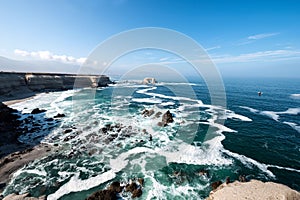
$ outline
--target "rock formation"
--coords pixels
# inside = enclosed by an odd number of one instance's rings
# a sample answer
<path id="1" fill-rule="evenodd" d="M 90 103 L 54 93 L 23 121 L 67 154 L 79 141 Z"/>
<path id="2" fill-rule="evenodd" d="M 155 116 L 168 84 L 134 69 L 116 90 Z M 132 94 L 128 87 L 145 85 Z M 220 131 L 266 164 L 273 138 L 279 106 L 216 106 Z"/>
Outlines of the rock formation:
<path id="1" fill-rule="evenodd" d="M 15 194 L 11 194 L 5 197 L 3 200 L 46 200 L 46 197 L 44 196 L 37 198 L 33 197 L 29 197 L 31 196 L 27 193 L 19 195 Z"/>
<path id="2" fill-rule="evenodd" d="M 168 125 L 168 124 L 173 122 L 173 120 L 174 122 L 173 117 L 169 110 L 167 112 L 163 114 L 162 119 L 162 121 L 160 122 L 158 122 L 158 126 L 163 126 L 163 127 Z"/>
<path id="3" fill-rule="evenodd" d="M 144 84 L 154 84 L 158 82 L 154 79 L 156 78 L 144 78 L 143 82 L 141 83 Z"/>
<path id="4" fill-rule="evenodd" d="M 112 82 L 107 76 L 101 75 L 87 75 L 65 74 L 37 73 L 24 73 L 4 72 L 0 72 L 0 97 L 0 101 L 4 99 L 14 99 L 14 97 L 21 94 L 22 98 L 30 96 L 37 92 L 56 91 L 64 90 L 76 88 L 91 87 L 101 87 L 106 86 Z"/>
<path id="5" fill-rule="evenodd" d="M 209 196 L 206 200 L 228 200 L 237 199 L 242 200 L 251 199 L 256 200 L 264 199 L 273 200 L 280 199 L 293 200 L 300 199 L 300 193 L 284 185 L 272 182 L 262 182 L 258 180 L 252 180 L 249 182 L 240 182 L 236 181 L 232 183 L 227 184 L 225 183 L 220 186 L 214 191 L 211 192 Z"/>

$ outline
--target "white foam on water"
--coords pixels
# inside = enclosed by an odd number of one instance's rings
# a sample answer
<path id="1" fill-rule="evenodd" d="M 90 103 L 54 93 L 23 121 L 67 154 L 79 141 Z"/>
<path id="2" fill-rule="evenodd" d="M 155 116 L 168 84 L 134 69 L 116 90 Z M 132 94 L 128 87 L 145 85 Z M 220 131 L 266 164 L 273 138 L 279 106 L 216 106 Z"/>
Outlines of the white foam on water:
<path id="1" fill-rule="evenodd" d="M 294 99 L 300 99 L 300 94 L 291 94 L 290 97 Z"/>
<path id="2" fill-rule="evenodd" d="M 267 165 L 267 167 L 271 167 L 280 169 L 284 170 L 297 172 L 300 173 L 300 170 L 299 169 L 289 168 L 290 167 L 285 167 L 274 165 Z"/>
<path id="3" fill-rule="evenodd" d="M 300 133 L 300 125 L 297 124 L 292 122 L 288 122 L 284 121 L 283 123 L 288 125 L 292 127 L 294 129 Z"/>
<path id="4" fill-rule="evenodd" d="M 280 120 L 279 119 L 279 115 L 277 114 L 275 113 L 277 112 L 269 111 L 261 111 L 260 114 L 267 116 L 276 121 Z"/>
<path id="5" fill-rule="evenodd" d="M 221 133 L 224 132 L 238 132 L 225 126 L 221 124 L 209 122 L 199 122 L 199 124 L 204 124 L 209 125 L 215 127 L 219 129 Z"/>
<path id="6" fill-rule="evenodd" d="M 166 106 L 170 106 L 175 105 L 175 103 L 170 101 L 168 102 L 164 102 L 159 105 Z"/>
<path id="7" fill-rule="evenodd" d="M 147 103 L 160 104 L 162 102 L 161 99 L 153 98 L 133 98 L 132 101 L 140 103 Z"/>
<path id="8" fill-rule="evenodd" d="M 268 169 L 268 165 L 261 163 L 251 158 L 246 157 L 246 156 L 235 153 L 225 149 L 221 150 L 228 155 L 237 159 L 241 161 L 244 165 L 250 167 L 250 169 L 252 164 L 268 175 L 269 177 L 274 178 L 275 178 L 275 175 L 269 170 Z"/>
<path id="9" fill-rule="evenodd" d="M 155 84 L 156 85 L 163 85 L 161 86 L 165 85 L 169 85 L 173 86 L 178 85 L 183 85 L 196 86 L 200 86 L 201 84 L 192 83 L 186 82 L 160 82 Z"/>
<path id="10" fill-rule="evenodd" d="M 300 112 L 300 108 L 290 108 L 285 111 L 279 112 L 275 112 L 278 114 L 283 114 L 298 115 Z"/>
<path id="11" fill-rule="evenodd" d="M 44 170 L 32 169 L 30 170 L 22 169 L 20 170 L 19 170 L 13 174 L 13 178 L 17 177 L 18 176 L 23 173 L 35 174 L 41 176 L 45 176 L 43 177 L 47 176 L 46 170 L 45 172 Z"/>
<path id="12" fill-rule="evenodd" d="M 112 171 L 114 170 L 110 170 L 94 177 L 88 178 L 90 179 L 81 180 L 79 177 L 79 173 L 75 174 L 70 180 L 58 189 L 55 193 L 48 195 L 47 200 L 56 200 L 67 194 L 71 193 L 72 192 L 77 192 L 87 190 L 91 188 L 95 187 L 99 185 L 116 177 L 116 174 Z"/>
<path id="13" fill-rule="evenodd" d="M 177 185 L 173 184 L 170 186 L 166 186 L 161 184 L 155 179 L 153 174 L 145 176 L 145 178 L 150 180 L 152 184 L 151 188 L 148 192 L 147 195 L 146 200 L 159 199 L 166 199 L 166 194 L 172 195 L 173 197 L 177 199 L 180 197 L 180 199 L 185 199 L 186 197 L 193 198 L 198 198 L 198 193 L 195 191 L 193 190 L 202 190 L 206 187 L 208 187 L 208 185 L 197 185 L 197 187 L 192 187 L 188 185 Z"/>
<path id="14" fill-rule="evenodd" d="M 250 107 L 244 106 L 238 106 L 241 108 L 248 110 L 253 113 L 257 113 L 260 111 L 258 110 Z"/>
<path id="15" fill-rule="evenodd" d="M 253 120 L 245 116 L 237 114 L 235 112 L 228 110 L 226 110 L 226 118 L 234 119 L 238 119 L 242 121 L 247 121 L 249 122 Z"/>
<path id="16" fill-rule="evenodd" d="M 223 157 L 221 152 L 219 151 L 220 147 L 219 144 L 221 144 L 218 140 L 223 140 L 217 137 L 210 141 L 211 142 L 207 142 L 203 145 L 211 143 L 210 147 L 207 149 L 203 149 L 199 147 L 191 145 L 184 143 L 177 145 L 178 151 L 166 151 L 158 150 L 157 148 L 157 152 L 161 155 L 165 156 L 167 161 L 167 163 L 181 163 L 197 165 L 215 165 L 217 166 L 228 165 L 232 164 L 232 160 Z"/>

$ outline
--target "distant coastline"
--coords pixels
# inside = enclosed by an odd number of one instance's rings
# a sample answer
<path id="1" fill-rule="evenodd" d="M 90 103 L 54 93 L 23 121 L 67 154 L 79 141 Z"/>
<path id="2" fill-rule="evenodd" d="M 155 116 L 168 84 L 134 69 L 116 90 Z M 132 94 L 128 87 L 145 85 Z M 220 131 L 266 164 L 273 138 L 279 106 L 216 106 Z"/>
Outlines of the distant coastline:
<path id="1" fill-rule="evenodd" d="M 113 83 L 108 76 L 102 75 L 95 75 L 73 74 L 47 73 L 35 73 L 13 72 L 0 72 L 0 102 L 3 102 L 13 100 L 22 99 L 34 96 L 35 94 L 43 92 L 56 91 L 61 91 L 75 88 L 92 87 L 103 87 L 109 84 Z"/>

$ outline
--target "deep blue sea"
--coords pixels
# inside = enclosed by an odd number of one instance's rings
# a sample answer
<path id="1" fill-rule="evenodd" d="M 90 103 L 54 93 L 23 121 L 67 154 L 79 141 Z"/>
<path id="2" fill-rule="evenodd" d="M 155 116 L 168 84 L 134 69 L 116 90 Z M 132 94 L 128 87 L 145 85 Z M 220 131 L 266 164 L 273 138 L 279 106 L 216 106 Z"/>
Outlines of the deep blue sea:
<path id="1" fill-rule="evenodd" d="M 235 181 L 241 175 L 245 175 L 247 179 L 257 179 L 265 181 L 272 181 L 285 184 L 294 189 L 300 191 L 300 80 L 279 78 L 232 78 L 224 79 L 227 108 L 211 104 L 210 96 L 205 82 L 191 79 L 190 83 L 160 82 L 154 85 L 143 85 L 136 82 L 120 82 L 105 88 L 73 90 L 40 94 L 33 99 L 10 106 L 24 113 L 23 118 L 30 115 L 31 110 L 37 107 L 46 109 L 47 113 L 32 116 L 46 127 L 43 131 L 22 135 L 19 140 L 25 143 L 44 143 L 55 144 L 57 149 L 51 155 L 29 164 L 15 174 L 13 179 L 3 192 L 7 194 L 17 192 L 21 193 L 30 192 L 33 196 L 48 195 L 48 199 L 61 199 L 66 200 L 83 199 L 95 191 L 105 188 L 114 181 L 126 182 L 135 178 L 144 178 L 145 182 L 141 199 L 205 199 L 211 190 L 211 183 L 218 180 L 225 181 L 226 176 Z M 165 127 L 157 126 L 162 117 L 154 117 L 158 113 L 164 113 L 168 110 L 173 114 L 174 122 Z M 51 123 L 43 119 L 52 117 L 61 112 L 67 116 Z M 144 109 L 155 111 L 152 116 L 142 116 Z M 121 199 L 130 199 L 130 194 L 123 191 Z M 202 169 L 208 171 L 206 175 L 199 174 Z M 263 92 L 261 96 L 257 95 L 259 91 Z M 51 125 L 51 132 L 46 128 Z"/>

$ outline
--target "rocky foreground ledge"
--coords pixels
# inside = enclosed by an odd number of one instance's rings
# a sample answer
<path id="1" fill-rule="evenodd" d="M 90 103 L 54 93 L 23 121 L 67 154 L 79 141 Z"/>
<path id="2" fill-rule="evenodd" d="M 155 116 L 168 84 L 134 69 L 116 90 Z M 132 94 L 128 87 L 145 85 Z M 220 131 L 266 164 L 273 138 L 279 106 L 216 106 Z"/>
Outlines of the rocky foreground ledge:
<path id="1" fill-rule="evenodd" d="M 264 182 L 257 180 L 252 180 L 249 182 L 242 182 L 236 181 L 232 183 L 225 183 L 221 185 L 216 189 L 211 192 L 209 196 L 206 200 L 231 200 L 235 199 L 242 200 L 250 200 L 248 199 L 255 200 L 300 200 L 300 193 L 284 185 L 272 182 Z"/>
<path id="2" fill-rule="evenodd" d="M 0 72 L 0 101 L 4 101 L 11 100 L 18 98 L 24 98 L 32 96 L 36 93 L 51 91 L 58 91 L 71 89 L 75 88 L 94 87 L 102 87 L 112 83 L 108 76 L 102 75 L 88 75 L 66 74 L 40 73 L 28 73 L 6 72 Z"/>

